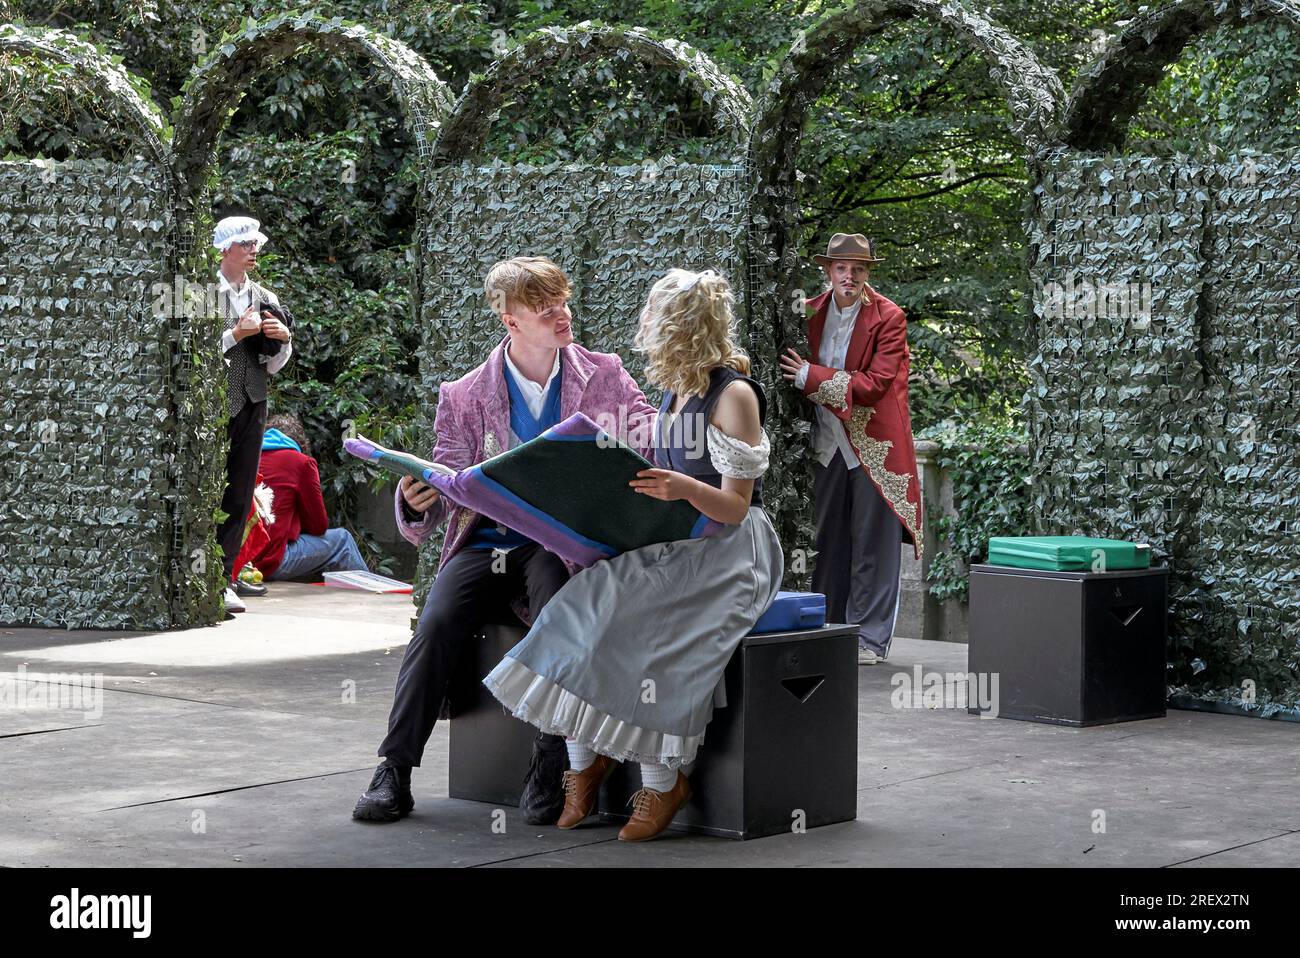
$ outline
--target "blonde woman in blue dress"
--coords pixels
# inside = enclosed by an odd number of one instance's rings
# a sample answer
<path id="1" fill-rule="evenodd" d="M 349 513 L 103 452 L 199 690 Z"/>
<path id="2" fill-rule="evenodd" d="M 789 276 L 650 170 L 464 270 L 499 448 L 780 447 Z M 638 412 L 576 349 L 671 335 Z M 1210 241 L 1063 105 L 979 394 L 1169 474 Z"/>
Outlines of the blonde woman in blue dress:
<path id="1" fill-rule="evenodd" d="M 635 346 L 647 356 L 646 377 L 665 391 L 656 426 L 655 465 L 630 482 L 639 493 L 661 500 L 683 500 L 727 527 L 712 536 L 647 546 L 600 562 L 572 577 L 541 611 L 528 634 L 483 681 L 513 714 L 548 733 L 566 735 L 571 768 L 564 774 L 565 805 L 557 826 L 573 829 L 594 811 L 600 784 L 618 761 L 640 762 L 643 787 L 635 794 L 632 816 L 618 838 L 642 842 L 660 835 L 692 795 L 684 768 L 696 759 L 729 658 L 778 592 L 784 568 L 780 541 L 762 505 L 761 477 L 768 467 L 770 444 L 763 427 L 766 403 L 762 387 L 749 376 L 749 359 L 737 345 L 733 291 L 718 273 L 674 269 L 654 284 L 642 312 Z"/>

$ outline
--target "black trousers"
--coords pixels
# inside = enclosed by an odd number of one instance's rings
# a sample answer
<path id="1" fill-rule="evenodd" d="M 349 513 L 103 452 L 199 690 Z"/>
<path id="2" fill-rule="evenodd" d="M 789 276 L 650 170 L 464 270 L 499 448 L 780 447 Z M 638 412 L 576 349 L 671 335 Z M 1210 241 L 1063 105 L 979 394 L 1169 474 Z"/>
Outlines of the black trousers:
<path id="1" fill-rule="evenodd" d="M 891 647 L 899 600 L 903 525 L 860 465 L 850 471 L 838 449 L 828 467 L 813 462 L 817 558 L 812 579 L 813 590 L 827 596 L 827 621 L 859 624 L 859 644 L 883 656 Z"/>
<path id="2" fill-rule="evenodd" d="M 242 544 L 243 529 L 252 503 L 267 416 L 267 401 L 246 402 L 229 421 L 227 429 L 230 445 L 226 466 L 227 485 L 223 496 L 221 509 L 228 514 L 217 530 L 217 540 L 223 551 L 223 565 L 228 582 L 233 576 L 233 564 Z"/>
<path id="3" fill-rule="evenodd" d="M 396 766 L 419 766 L 426 743 L 432 732 L 451 679 L 467 645 L 485 624 L 506 612 L 512 599 L 524 590 L 533 617 L 568 580 L 569 574 L 561 559 L 534 543 L 527 543 L 502 554 L 495 550 L 462 548 L 447 563 L 434 580 L 400 667 L 387 734 L 377 753 Z"/>

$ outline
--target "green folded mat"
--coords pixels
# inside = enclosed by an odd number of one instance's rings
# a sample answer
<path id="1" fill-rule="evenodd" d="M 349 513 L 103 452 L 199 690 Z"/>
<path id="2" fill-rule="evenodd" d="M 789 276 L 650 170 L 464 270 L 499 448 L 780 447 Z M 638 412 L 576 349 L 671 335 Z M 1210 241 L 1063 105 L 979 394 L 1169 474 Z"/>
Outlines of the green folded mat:
<path id="1" fill-rule="evenodd" d="M 1150 545 L 1111 539 L 1076 536 L 1044 536 L 1040 537 L 990 537 L 987 564 L 1048 571 L 1112 571 L 1150 568 Z"/>

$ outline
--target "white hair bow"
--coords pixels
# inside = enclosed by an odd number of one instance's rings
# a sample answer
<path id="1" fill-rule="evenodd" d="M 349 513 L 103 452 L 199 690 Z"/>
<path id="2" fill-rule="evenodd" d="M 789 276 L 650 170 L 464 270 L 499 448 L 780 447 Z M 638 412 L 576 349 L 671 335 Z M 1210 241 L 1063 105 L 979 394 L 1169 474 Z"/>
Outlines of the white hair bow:
<path id="1" fill-rule="evenodd" d="M 717 273 L 711 269 L 708 269 L 694 274 L 692 278 L 683 283 L 680 288 L 683 293 L 693 289 L 704 276 L 717 276 Z"/>

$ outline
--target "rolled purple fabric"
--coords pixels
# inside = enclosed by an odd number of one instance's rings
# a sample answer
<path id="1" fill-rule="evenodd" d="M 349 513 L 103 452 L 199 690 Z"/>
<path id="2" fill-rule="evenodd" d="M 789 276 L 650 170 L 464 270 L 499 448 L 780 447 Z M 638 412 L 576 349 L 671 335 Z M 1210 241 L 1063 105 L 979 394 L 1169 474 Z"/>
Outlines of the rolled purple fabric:
<path id="1" fill-rule="evenodd" d="M 387 449 L 362 436 L 344 439 L 344 449 L 352 455 L 376 465 L 399 476 L 409 476 L 431 484 L 432 477 L 442 475 L 438 465 L 408 454 Z M 444 473 L 451 474 L 452 470 L 447 469 Z"/>

